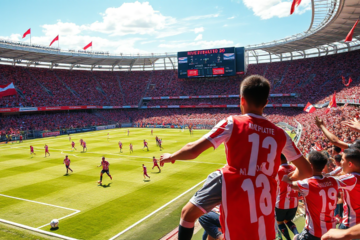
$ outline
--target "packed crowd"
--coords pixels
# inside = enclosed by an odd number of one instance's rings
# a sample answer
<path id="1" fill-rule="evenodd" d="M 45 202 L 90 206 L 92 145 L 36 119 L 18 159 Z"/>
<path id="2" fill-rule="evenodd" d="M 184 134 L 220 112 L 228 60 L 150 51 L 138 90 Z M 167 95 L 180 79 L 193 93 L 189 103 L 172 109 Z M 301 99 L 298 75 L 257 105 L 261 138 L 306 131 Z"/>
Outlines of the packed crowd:
<path id="1" fill-rule="evenodd" d="M 322 57 L 290 61 L 256 64 L 249 65 L 245 76 L 239 75 L 225 78 L 197 79 L 178 79 L 177 72 L 172 70 L 152 71 L 122 72 L 86 71 L 52 70 L 48 69 L 16 67 L 5 65 L 0 65 L 0 86 L 13 82 L 16 87 L 22 94 L 15 97 L 5 97 L 0 99 L 0 107 L 39 106 L 56 106 L 89 105 L 112 106 L 137 105 L 143 97 L 212 95 L 231 94 L 236 94 L 244 77 L 249 75 L 258 74 L 265 76 L 272 84 L 272 93 L 297 93 L 300 97 L 287 99 L 283 98 L 270 98 L 273 103 L 304 103 L 308 101 L 312 103 L 322 103 L 329 100 L 329 98 L 334 91 L 338 92 L 338 98 L 360 98 L 359 78 L 360 74 L 353 70 L 357 67 L 356 63 L 360 60 L 360 51 L 351 52 Z M 342 75 L 347 79 L 351 77 L 353 81 L 351 88 L 346 88 L 342 82 Z M 149 105 L 159 105 L 153 102 Z M 194 105 L 190 102 L 185 104 Z"/>

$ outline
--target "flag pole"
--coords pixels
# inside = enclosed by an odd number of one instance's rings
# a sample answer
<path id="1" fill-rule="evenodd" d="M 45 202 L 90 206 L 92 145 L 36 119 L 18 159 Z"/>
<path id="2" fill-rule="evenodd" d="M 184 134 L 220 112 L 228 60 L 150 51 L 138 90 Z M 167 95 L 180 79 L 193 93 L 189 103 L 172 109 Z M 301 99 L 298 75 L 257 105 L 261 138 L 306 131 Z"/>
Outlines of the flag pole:
<path id="1" fill-rule="evenodd" d="M 59 42 L 59 34 L 58 37 L 58 48 L 59 50 L 57 51 L 60 51 Z"/>
<path id="2" fill-rule="evenodd" d="M 30 46 L 31 44 L 31 27 L 30 29 Z"/>

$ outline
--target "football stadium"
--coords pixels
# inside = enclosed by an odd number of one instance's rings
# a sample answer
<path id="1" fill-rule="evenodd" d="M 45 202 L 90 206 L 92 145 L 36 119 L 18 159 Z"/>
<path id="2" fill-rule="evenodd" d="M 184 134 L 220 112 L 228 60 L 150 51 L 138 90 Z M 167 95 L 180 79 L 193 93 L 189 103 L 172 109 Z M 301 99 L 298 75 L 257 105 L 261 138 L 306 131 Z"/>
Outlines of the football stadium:
<path id="1" fill-rule="evenodd" d="M 360 116 L 360 25 L 360 0 L 248 0 L 201 3 L 197 2 L 121 2 L 109 1 L 86 3 L 65 1 L 59 5 L 36 0 L 32 3 L 24 1 L 22 7 L 10 2 L 0 4 L 4 25 L 0 33 L 0 177 L 0 239 L 14 239 L 165 240 L 318 239 L 360 239 Z"/>

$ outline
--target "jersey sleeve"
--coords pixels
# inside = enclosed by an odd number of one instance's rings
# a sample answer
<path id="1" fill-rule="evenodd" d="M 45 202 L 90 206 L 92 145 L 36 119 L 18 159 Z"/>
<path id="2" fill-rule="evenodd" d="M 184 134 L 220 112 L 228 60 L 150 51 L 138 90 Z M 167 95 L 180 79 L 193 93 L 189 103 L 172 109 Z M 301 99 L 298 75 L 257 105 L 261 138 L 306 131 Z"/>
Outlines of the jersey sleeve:
<path id="1" fill-rule="evenodd" d="M 282 151 L 282 152 L 285 156 L 287 160 L 288 161 L 290 162 L 297 159 L 302 156 L 302 155 L 299 149 L 297 148 L 292 140 L 288 134 L 284 131 L 284 133 L 286 137 L 286 142 L 284 147 Z"/>
<path id="2" fill-rule="evenodd" d="M 357 182 L 357 178 L 350 174 L 346 174 L 346 175 L 341 176 L 338 178 L 339 186 L 341 189 L 350 190 L 350 191 L 356 186 Z"/>
<path id="3" fill-rule="evenodd" d="M 342 168 L 341 167 L 337 167 L 337 168 L 328 174 L 331 176 L 332 176 L 336 175 L 342 171 Z"/>
<path id="4" fill-rule="evenodd" d="M 300 191 L 300 192 L 304 197 L 308 195 L 309 191 L 309 184 L 307 179 L 303 179 L 305 180 L 297 181 L 297 186 L 299 187 Z"/>
<path id="5" fill-rule="evenodd" d="M 215 150 L 217 147 L 221 145 L 221 143 L 226 142 L 229 140 L 232 133 L 233 127 L 233 119 L 231 116 L 224 120 L 220 121 L 211 131 L 203 136 L 203 137 L 211 142 Z"/>

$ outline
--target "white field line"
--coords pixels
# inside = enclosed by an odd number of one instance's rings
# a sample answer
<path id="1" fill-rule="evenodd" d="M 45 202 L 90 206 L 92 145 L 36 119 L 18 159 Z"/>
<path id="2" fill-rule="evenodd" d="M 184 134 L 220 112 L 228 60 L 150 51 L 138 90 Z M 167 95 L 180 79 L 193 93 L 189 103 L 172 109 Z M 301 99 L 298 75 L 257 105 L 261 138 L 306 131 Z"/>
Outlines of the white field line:
<path id="1" fill-rule="evenodd" d="M 70 240 L 75 240 L 77 239 L 73 238 L 58 234 L 42 230 L 28 226 L 21 224 L 16 223 L 2 219 L 0 219 L 0 222 L 2 222 L 6 224 L 9 224 L 15 226 L 32 231 L 44 234 L 50 236 L 56 237 L 61 239 Z"/>
<path id="2" fill-rule="evenodd" d="M 170 201 L 161 207 L 151 213 L 145 217 L 135 223 L 119 233 L 109 239 L 109 240 L 113 240 L 122 235 L 123 234 L 136 226 L 147 219 L 161 210 L 169 205 L 183 196 L 201 184 L 206 180 L 204 180 L 200 182 L 186 191 Z"/>
<path id="3" fill-rule="evenodd" d="M 13 199 L 25 201 L 34 203 L 49 206 L 59 208 L 71 211 L 74 211 L 74 213 L 72 213 L 63 217 L 57 219 L 59 219 L 60 220 L 71 216 L 80 212 L 80 210 L 73 209 L 60 206 L 50 204 L 36 201 L 20 198 L 6 195 L 2 194 L 0 194 L 0 196 L 11 198 Z M 41 228 L 45 226 L 49 225 L 49 223 L 44 225 L 43 225 L 37 228 Z"/>

